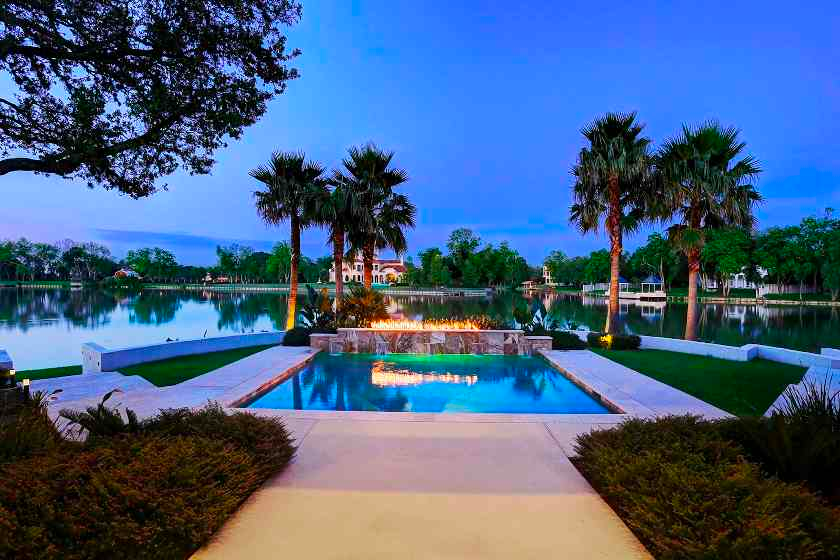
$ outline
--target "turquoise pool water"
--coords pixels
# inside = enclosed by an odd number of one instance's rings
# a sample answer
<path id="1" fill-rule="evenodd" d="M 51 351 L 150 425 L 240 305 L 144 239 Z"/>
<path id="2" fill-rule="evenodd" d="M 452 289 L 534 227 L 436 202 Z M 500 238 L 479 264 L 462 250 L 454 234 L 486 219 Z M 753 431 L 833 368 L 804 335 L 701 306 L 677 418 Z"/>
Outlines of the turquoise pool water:
<path id="1" fill-rule="evenodd" d="M 609 413 L 609 410 L 540 358 L 515 356 L 440 355 L 414 355 L 400 354 L 378 355 L 321 353 L 311 363 L 291 378 L 259 397 L 248 406 L 252 408 L 452 413 Z"/>

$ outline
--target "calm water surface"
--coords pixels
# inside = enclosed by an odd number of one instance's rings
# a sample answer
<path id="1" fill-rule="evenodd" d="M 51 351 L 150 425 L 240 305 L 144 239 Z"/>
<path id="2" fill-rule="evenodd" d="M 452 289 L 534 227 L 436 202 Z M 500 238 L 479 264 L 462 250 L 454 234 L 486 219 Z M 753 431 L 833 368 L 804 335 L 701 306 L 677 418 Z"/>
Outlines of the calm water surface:
<path id="1" fill-rule="evenodd" d="M 112 348 L 160 342 L 170 339 L 186 339 L 254 331 L 281 329 L 285 323 L 286 296 L 267 293 L 191 291 L 146 291 L 136 294 L 90 290 L 0 288 L 0 347 L 9 351 L 19 369 L 47 367 L 80 363 L 80 344 L 91 341 Z M 733 345 L 755 342 L 811 351 L 824 347 L 840 347 L 840 308 L 709 304 L 701 306 L 700 339 Z M 514 306 L 525 304 L 520 294 L 505 294 L 492 298 L 471 298 L 461 299 L 411 296 L 388 297 L 389 310 L 394 316 L 411 318 L 460 316 L 481 313 L 510 318 Z M 625 330 L 633 333 L 675 337 L 682 337 L 686 311 L 685 304 L 622 304 L 622 318 Z M 602 328 L 607 311 L 603 300 L 564 294 L 544 294 L 544 301 L 559 322 L 595 328 Z"/>
<path id="2" fill-rule="evenodd" d="M 249 405 L 250 408 L 261 408 L 311 410 L 342 410 L 396 412 L 473 413 L 608 413 L 610 412 L 540 358 L 513 356 L 433 355 L 429 356 L 392 354 L 388 355 L 368 355 L 360 354 L 338 355 L 320 354 L 308 366 Z"/>

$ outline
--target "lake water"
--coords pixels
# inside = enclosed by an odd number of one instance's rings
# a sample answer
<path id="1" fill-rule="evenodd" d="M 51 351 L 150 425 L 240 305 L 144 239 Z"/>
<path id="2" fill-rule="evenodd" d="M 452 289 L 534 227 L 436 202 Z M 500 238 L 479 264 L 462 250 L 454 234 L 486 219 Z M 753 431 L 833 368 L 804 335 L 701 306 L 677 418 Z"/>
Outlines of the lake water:
<path id="1" fill-rule="evenodd" d="M 170 339 L 186 339 L 254 331 L 282 329 L 285 323 L 286 296 L 272 293 L 194 291 L 143 291 L 139 295 L 95 290 L 0 288 L 0 347 L 10 353 L 18 369 L 26 369 L 76 364 L 80 362 L 80 345 L 85 342 L 94 342 L 112 348 L 160 342 Z M 737 345 L 753 342 L 817 352 L 820 347 L 840 347 L 840 309 L 826 307 L 705 304 L 701 306 L 699 331 L 701 340 Z M 411 296 L 387 297 L 389 310 L 394 316 L 412 318 L 432 317 L 441 318 L 483 313 L 510 318 L 514 305 L 523 303 L 521 295 L 508 293 L 491 298 L 450 298 Z M 627 332 L 674 337 L 683 336 L 686 304 L 622 304 L 622 321 Z M 604 300 L 576 295 L 550 293 L 541 296 L 558 321 L 597 329 L 603 327 L 606 311 Z"/>

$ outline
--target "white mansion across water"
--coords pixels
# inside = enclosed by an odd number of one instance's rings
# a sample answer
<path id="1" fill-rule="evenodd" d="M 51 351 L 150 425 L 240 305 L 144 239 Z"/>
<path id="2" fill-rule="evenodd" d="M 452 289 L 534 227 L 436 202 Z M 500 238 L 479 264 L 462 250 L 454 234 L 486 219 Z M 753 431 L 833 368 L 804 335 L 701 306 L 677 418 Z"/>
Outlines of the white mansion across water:
<path id="1" fill-rule="evenodd" d="M 373 262 L 373 283 L 399 283 L 406 269 L 402 259 L 381 259 L 375 258 Z M 342 274 L 344 282 L 348 282 L 353 281 L 362 282 L 364 277 L 363 261 L 360 255 L 352 262 L 345 260 L 342 265 Z M 335 282 L 335 268 L 333 264 L 330 270 L 330 282 Z"/>

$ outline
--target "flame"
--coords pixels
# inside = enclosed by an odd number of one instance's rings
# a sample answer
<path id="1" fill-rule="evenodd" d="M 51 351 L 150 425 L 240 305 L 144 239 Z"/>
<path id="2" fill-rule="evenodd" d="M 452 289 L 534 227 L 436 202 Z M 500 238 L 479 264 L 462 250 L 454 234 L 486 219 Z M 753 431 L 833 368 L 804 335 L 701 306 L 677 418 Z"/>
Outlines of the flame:
<path id="1" fill-rule="evenodd" d="M 371 328 L 381 330 L 480 330 L 477 324 L 469 320 L 418 320 L 396 319 L 390 319 L 386 320 L 376 320 L 371 322 Z"/>
<path id="2" fill-rule="evenodd" d="M 406 369 L 388 369 L 386 362 L 375 362 L 371 370 L 371 383 L 380 387 L 391 387 L 419 385 L 424 383 L 437 382 L 457 384 L 465 384 L 470 386 L 478 382 L 478 375 L 463 375 L 448 373 L 422 373 L 416 372 Z"/>

